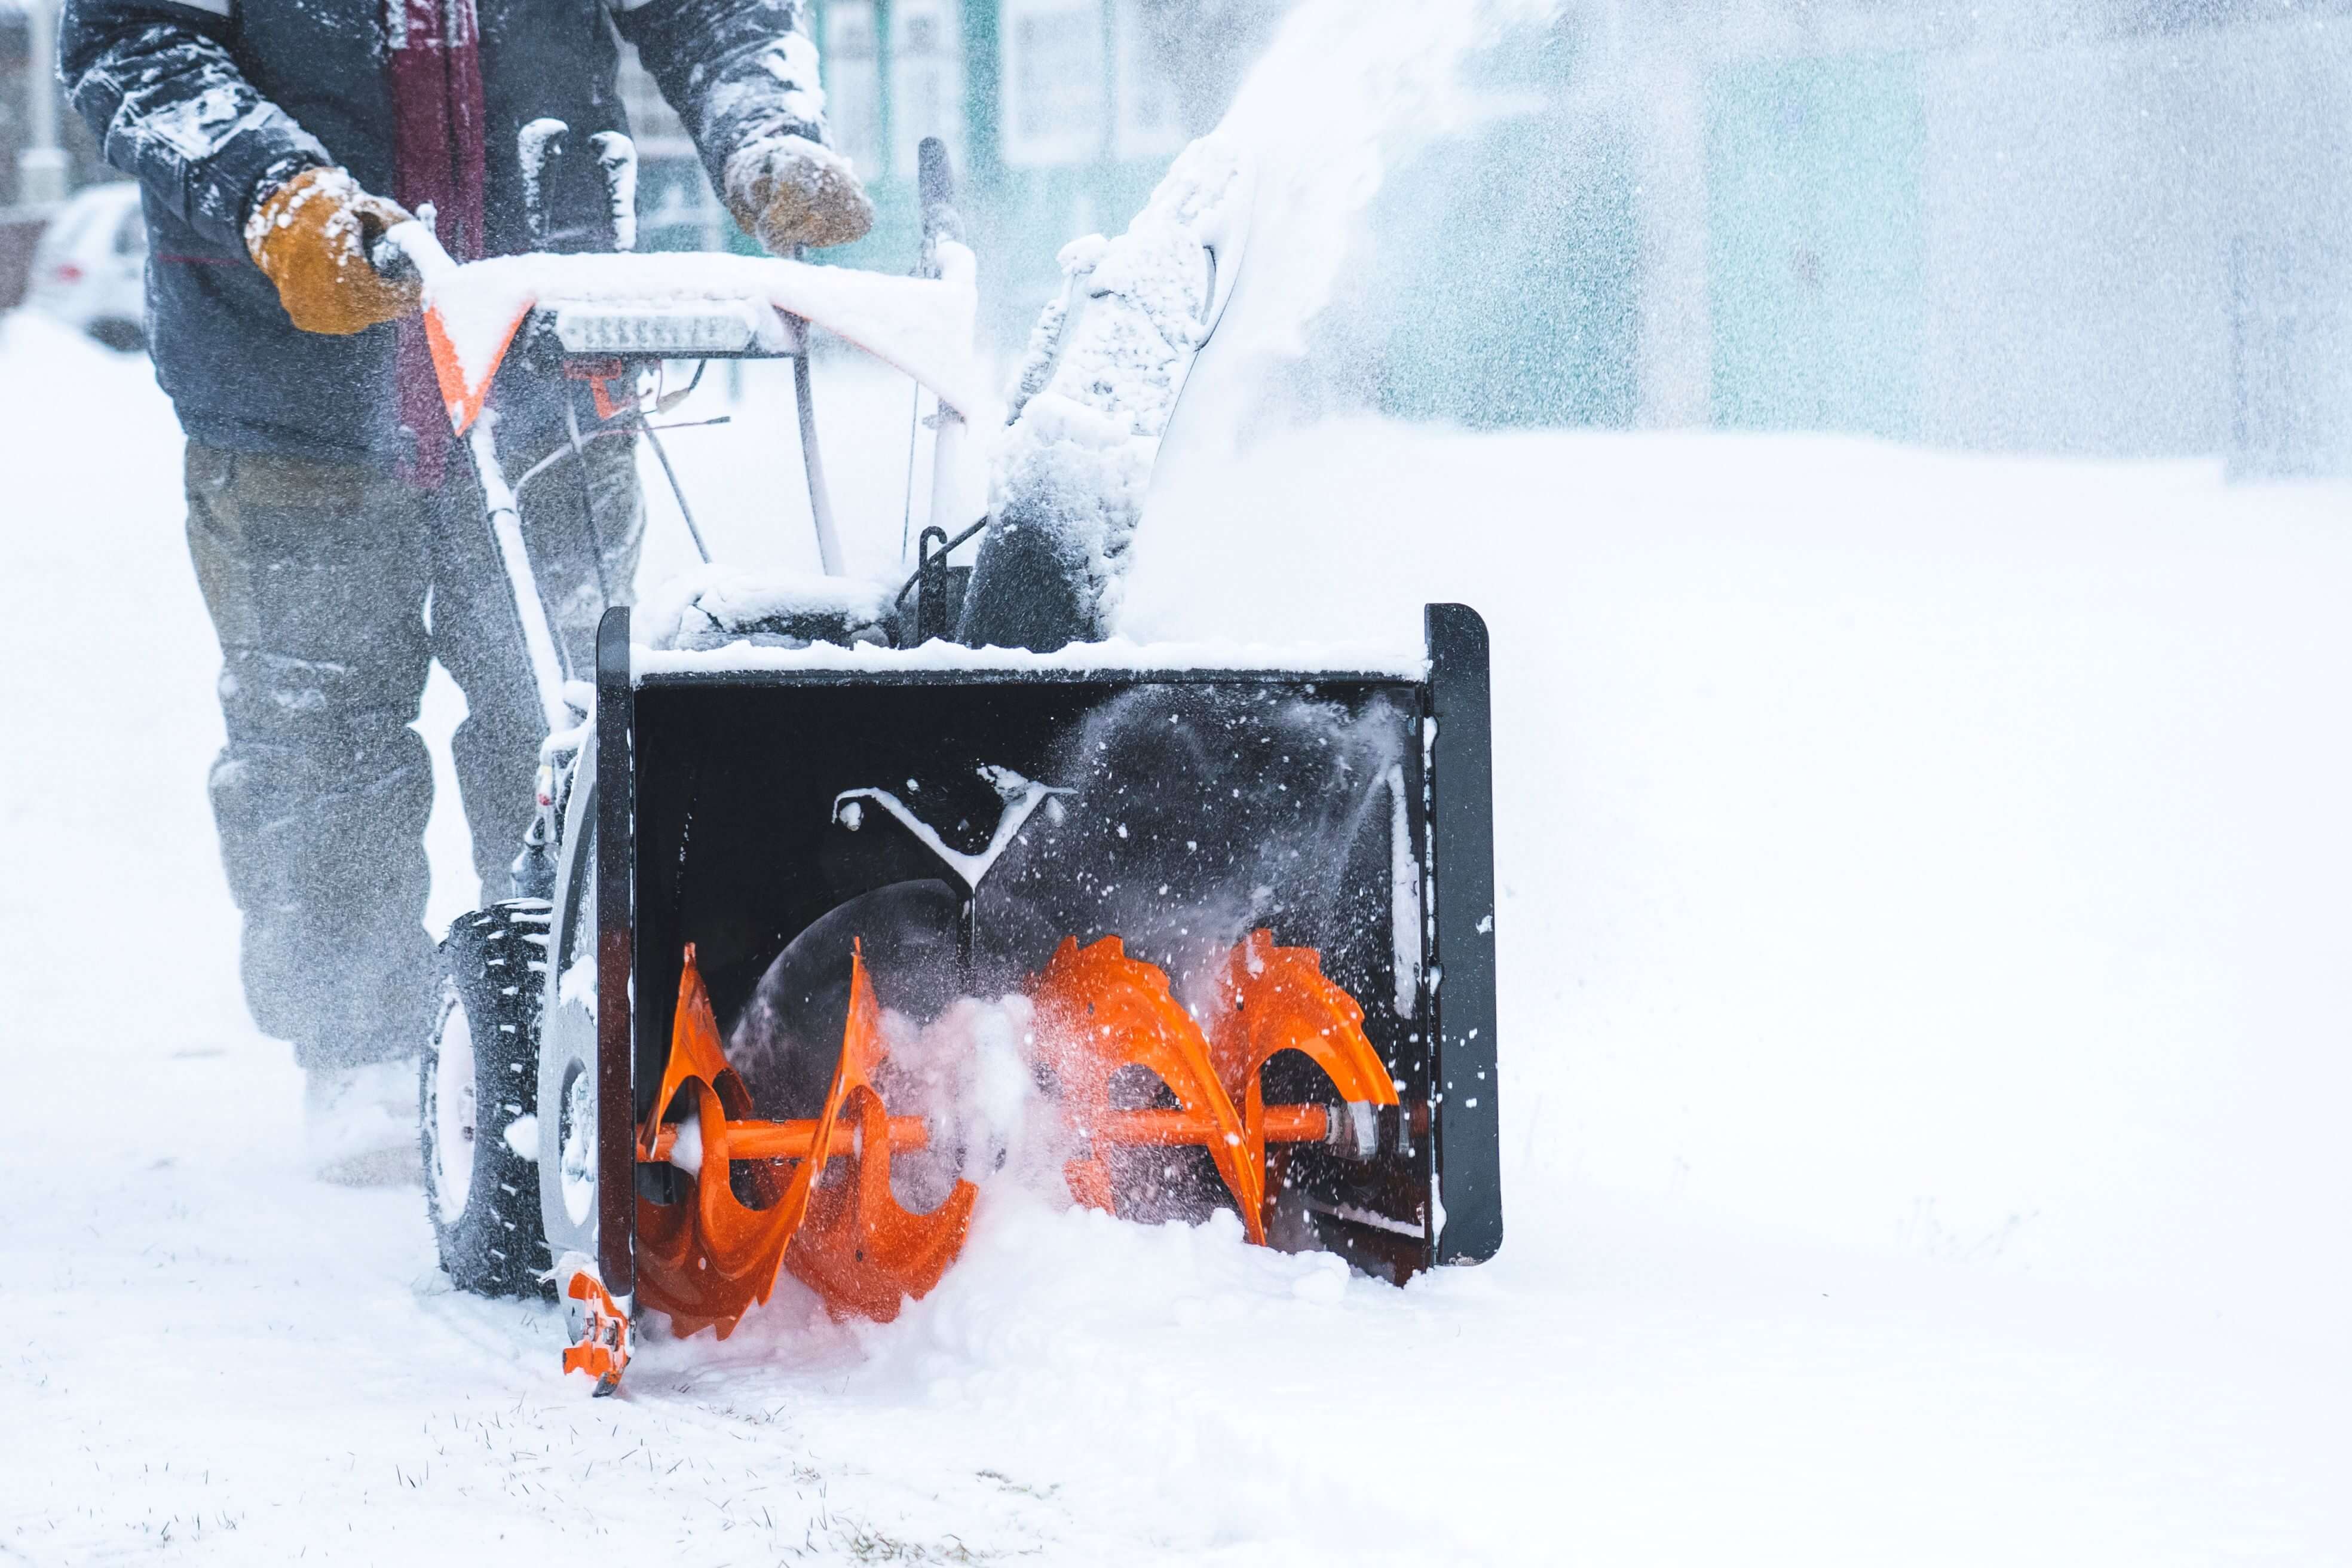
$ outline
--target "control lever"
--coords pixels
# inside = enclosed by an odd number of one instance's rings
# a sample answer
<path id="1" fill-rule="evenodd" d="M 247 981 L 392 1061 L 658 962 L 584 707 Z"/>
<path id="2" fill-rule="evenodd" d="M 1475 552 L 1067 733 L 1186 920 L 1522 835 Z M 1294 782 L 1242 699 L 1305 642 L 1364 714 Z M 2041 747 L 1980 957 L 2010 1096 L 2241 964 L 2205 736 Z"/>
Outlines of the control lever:
<path id="1" fill-rule="evenodd" d="M 381 277 L 395 281 L 413 278 L 427 285 L 457 265 L 440 244 L 434 228 L 436 215 L 431 204 L 424 204 L 414 219 L 390 226 L 374 242 L 366 254 L 370 264 Z"/>
<path id="2" fill-rule="evenodd" d="M 633 252 L 636 242 L 636 204 L 637 154 L 632 140 L 623 132 L 607 131 L 594 134 L 591 140 L 605 184 L 613 232 L 613 248 L 619 252 Z"/>
<path id="3" fill-rule="evenodd" d="M 517 135 L 518 158 L 522 179 L 524 208 L 530 247 L 536 252 L 551 248 L 552 238 L 547 181 L 556 161 L 564 154 L 570 127 L 560 119 L 542 117 L 523 124 Z"/>

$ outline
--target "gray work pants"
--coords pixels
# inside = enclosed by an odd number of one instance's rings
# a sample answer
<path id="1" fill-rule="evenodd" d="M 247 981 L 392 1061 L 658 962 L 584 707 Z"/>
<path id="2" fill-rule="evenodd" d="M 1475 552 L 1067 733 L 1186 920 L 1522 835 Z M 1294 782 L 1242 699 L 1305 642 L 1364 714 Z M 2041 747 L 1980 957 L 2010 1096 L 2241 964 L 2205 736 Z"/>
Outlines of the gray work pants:
<path id="1" fill-rule="evenodd" d="M 529 817 L 538 745 L 546 730 L 513 602 L 464 452 L 452 452 L 448 480 L 431 491 L 358 465 L 225 451 L 190 443 L 184 458 L 190 548 L 225 658 L 219 686 L 227 741 L 210 773 L 210 792 L 232 896 L 243 916 L 242 973 L 249 1010 L 261 1031 L 292 1043 L 304 1068 L 352 1066 L 415 1055 L 430 1028 L 436 992 L 432 942 L 422 924 L 430 879 L 421 838 L 433 798 L 430 763 L 415 721 L 432 660 L 438 659 L 464 693 L 469 712 L 453 738 L 453 759 L 485 899 L 501 898 Z M 529 484 L 522 498 L 523 534 L 572 673 L 592 679 L 594 628 L 604 602 L 627 602 L 644 526 L 631 441 L 610 439 L 590 445 L 589 486 L 569 458 Z M 505 466 L 513 476 L 541 454 L 518 441 Z"/>

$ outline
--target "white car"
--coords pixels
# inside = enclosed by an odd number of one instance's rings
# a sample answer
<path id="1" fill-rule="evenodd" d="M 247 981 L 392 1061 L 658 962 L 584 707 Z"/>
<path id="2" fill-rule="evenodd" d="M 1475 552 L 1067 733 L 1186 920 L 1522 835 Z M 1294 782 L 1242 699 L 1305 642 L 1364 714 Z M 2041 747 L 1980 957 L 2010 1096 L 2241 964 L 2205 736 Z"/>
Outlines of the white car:
<path id="1" fill-rule="evenodd" d="M 117 181 L 87 188 L 66 204 L 44 230 L 36 247 L 26 301 L 117 350 L 130 351 L 144 343 L 144 274 L 148 245 L 136 183 Z"/>

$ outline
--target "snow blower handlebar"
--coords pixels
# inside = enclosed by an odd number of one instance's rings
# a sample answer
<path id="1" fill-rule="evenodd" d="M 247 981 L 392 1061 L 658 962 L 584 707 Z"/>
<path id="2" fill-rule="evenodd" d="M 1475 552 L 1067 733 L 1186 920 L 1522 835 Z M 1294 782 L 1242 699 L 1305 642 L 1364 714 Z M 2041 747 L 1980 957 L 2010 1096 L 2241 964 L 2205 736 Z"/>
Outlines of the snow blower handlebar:
<path id="1" fill-rule="evenodd" d="M 559 735 L 576 728 L 573 704 L 567 700 L 565 672 L 521 535 L 519 505 L 497 458 L 489 421 L 485 418 L 459 431 L 475 467 L 501 562 L 509 578 L 549 734 Z M 386 277 L 415 276 L 429 291 L 437 281 L 455 273 L 458 266 L 440 244 L 429 225 L 429 210 L 423 218 L 395 225 L 378 240 L 370 256 L 371 265 Z"/>
<path id="2" fill-rule="evenodd" d="M 924 260 L 916 277 L 896 276 L 783 259 L 719 254 L 531 253 L 460 264 L 449 258 L 425 222 L 395 226 L 375 247 L 371 258 L 381 271 L 411 273 L 423 282 L 425 326 L 437 380 L 455 430 L 467 434 L 486 406 L 490 384 L 527 321 L 536 317 L 557 352 L 576 364 L 598 359 L 621 368 L 599 378 L 599 412 L 609 417 L 622 407 L 605 390 L 630 366 L 657 360 L 782 357 L 793 359 L 796 415 L 820 558 L 828 575 L 845 572 L 815 425 L 807 329 L 817 325 L 907 374 L 937 397 L 929 521 L 953 533 L 970 518 L 957 515 L 956 485 L 966 425 L 994 414 L 992 379 L 973 352 L 977 267 L 960 239 L 942 153 L 926 179 Z M 617 208 L 633 167 L 616 146 L 599 150 Z M 549 132 L 534 146 L 543 157 L 561 143 Z"/>
<path id="3" fill-rule="evenodd" d="M 521 127 L 517 143 L 531 253 L 458 263 L 438 241 L 430 208 L 385 232 L 367 252 L 377 271 L 420 283 L 425 332 L 446 410 L 475 468 L 488 521 L 510 587 L 550 738 L 542 752 L 536 818 L 517 867 L 517 892 L 541 895 L 586 706 L 579 701 L 522 541 L 519 492 L 566 452 L 562 447 L 509 481 L 499 455 L 488 404 L 492 381 L 520 337 L 534 363 L 592 384 L 599 427 L 584 437 L 568 400 L 569 454 L 584 464 L 588 440 L 642 434 L 658 459 L 699 557 L 712 560 L 677 473 L 642 403 L 641 372 L 664 360 L 787 356 L 793 361 L 795 414 L 819 561 L 825 575 L 846 574 L 816 428 L 808 328 L 816 323 L 907 374 L 937 396 L 929 538 L 950 541 L 925 577 L 928 633 L 946 636 L 952 618 L 946 553 L 973 531 L 956 533 L 955 492 L 966 422 L 989 405 L 988 379 L 972 353 L 976 267 L 961 238 L 945 146 L 927 138 L 920 161 L 924 244 L 915 277 L 896 277 L 789 260 L 688 253 L 630 255 L 635 243 L 635 149 L 617 132 L 591 137 L 609 205 L 611 252 L 560 253 L 548 193 L 570 132 L 562 121 L 541 118 Z"/>
<path id="4" fill-rule="evenodd" d="M 413 277 L 426 285 L 454 270 L 457 265 L 439 242 L 432 226 L 436 215 L 428 204 L 416 218 L 392 226 L 377 238 L 368 256 L 373 268 L 388 280 Z"/>

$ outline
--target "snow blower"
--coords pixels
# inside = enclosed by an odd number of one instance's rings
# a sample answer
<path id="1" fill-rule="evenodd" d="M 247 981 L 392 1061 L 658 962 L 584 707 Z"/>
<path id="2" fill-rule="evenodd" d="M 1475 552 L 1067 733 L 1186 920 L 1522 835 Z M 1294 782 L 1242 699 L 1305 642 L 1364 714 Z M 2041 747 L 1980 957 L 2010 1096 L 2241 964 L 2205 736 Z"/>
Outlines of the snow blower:
<path id="1" fill-rule="evenodd" d="M 642 1313 L 723 1337 L 791 1271 L 834 1313 L 887 1320 L 935 1286 L 960 1252 L 982 1181 L 1026 1170 L 1083 1204 L 1139 1220 L 1199 1220 L 1226 1209 L 1253 1243 L 1329 1250 L 1386 1279 L 1491 1256 L 1499 1244 L 1487 649 L 1484 624 L 1465 606 L 1430 605 L 1421 655 L 1385 663 L 1091 642 L 1046 654 L 947 641 L 969 574 L 949 556 L 970 535 L 947 482 L 966 422 L 992 416 L 972 351 L 973 259 L 956 237 L 941 152 L 924 147 L 925 265 L 908 278 L 734 256 L 541 253 L 455 265 L 421 224 L 394 231 L 379 265 L 415 265 L 452 425 L 473 454 L 548 711 L 535 816 L 510 899 L 457 920 L 442 946 L 446 998 L 420 1081 L 427 1201 L 443 1265 L 457 1286 L 487 1294 L 557 1293 L 572 1313 L 565 1366 L 616 1387 Z M 936 398 L 933 510 L 904 584 L 703 577 L 660 612 L 606 611 L 591 673 L 562 669 L 489 434 L 501 364 L 593 381 L 601 424 L 571 442 L 656 431 L 665 366 L 732 357 L 790 358 L 820 558 L 836 574 L 841 558 L 816 440 L 809 346 L 820 329 L 901 370 Z M 598 138 L 626 241 L 627 146 Z M 525 164 L 561 153 L 561 128 L 539 123 Z"/>

